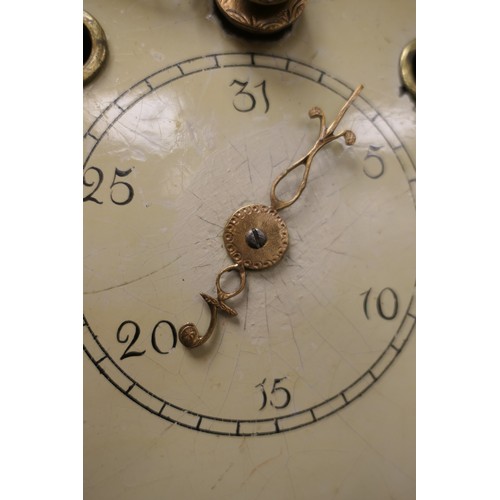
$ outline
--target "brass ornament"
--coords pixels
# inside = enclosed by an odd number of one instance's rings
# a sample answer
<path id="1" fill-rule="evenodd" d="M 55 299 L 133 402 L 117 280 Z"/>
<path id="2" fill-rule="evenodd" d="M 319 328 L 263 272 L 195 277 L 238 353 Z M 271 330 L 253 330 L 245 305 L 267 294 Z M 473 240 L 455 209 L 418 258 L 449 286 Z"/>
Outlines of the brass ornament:
<path id="1" fill-rule="evenodd" d="M 196 326 L 192 323 L 188 323 L 182 326 L 179 330 L 179 340 L 185 346 L 190 348 L 197 347 L 205 343 L 212 335 L 215 330 L 219 310 L 231 316 L 236 316 L 237 312 L 232 308 L 226 305 L 224 301 L 234 297 L 243 291 L 246 285 L 246 275 L 245 268 L 240 264 L 234 264 L 222 270 L 216 277 L 217 299 L 203 293 L 200 294 L 210 307 L 211 317 L 210 323 L 208 328 L 204 335 L 200 335 Z M 235 271 L 239 273 L 240 279 L 240 286 L 235 292 L 226 292 L 221 288 L 220 280 L 223 274 L 231 271 Z"/>
<path id="2" fill-rule="evenodd" d="M 263 5 L 273 5 L 283 3 L 287 1 L 288 0 L 248 0 L 251 1 L 251 2 Z"/>
<path id="3" fill-rule="evenodd" d="M 235 262 L 243 264 L 245 268 L 256 270 L 269 268 L 279 262 L 286 252 L 288 245 L 288 232 L 286 224 L 273 208 L 263 205 L 251 205 L 241 208 L 233 214 L 225 226 L 223 236 L 224 244 L 229 255 Z M 255 233 L 260 232 L 262 244 L 258 243 L 259 236 L 254 237 L 258 241 L 253 246 L 247 239 Z M 262 234 L 265 240 L 262 239 Z"/>
<path id="4" fill-rule="evenodd" d="M 362 90 L 363 86 L 359 85 L 354 91 L 344 105 L 331 125 L 327 129 L 325 114 L 320 108 L 316 107 L 309 110 L 309 118 L 320 118 L 320 129 L 319 136 L 316 142 L 309 152 L 281 174 L 274 180 L 271 190 L 271 205 L 275 210 L 280 210 L 293 204 L 300 196 L 306 186 L 313 158 L 320 149 L 327 144 L 343 136 L 347 145 L 353 145 L 356 140 L 356 136 L 352 131 L 348 130 L 335 134 L 335 130 L 349 107 Z M 301 165 L 305 166 L 303 177 L 301 182 L 294 196 L 288 200 L 280 200 L 276 194 L 276 189 L 278 185 L 288 174 Z"/>
<path id="5" fill-rule="evenodd" d="M 313 158 L 322 147 L 335 140 L 343 137 L 347 146 L 355 143 L 356 135 L 349 129 L 336 134 L 335 131 L 346 112 L 363 88 L 360 84 L 354 91 L 336 116 L 335 120 L 327 127 L 324 113 L 318 106 L 309 110 L 309 118 L 320 118 L 319 137 L 309 152 L 278 176 L 273 183 L 270 194 L 271 206 L 256 204 L 241 207 L 232 215 L 226 224 L 223 234 L 223 241 L 229 255 L 235 263 L 219 272 L 216 278 L 217 299 L 203 293 L 201 295 L 210 307 L 211 317 L 209 326 L 205 334 L 201 335 L 194 323 L 188 323 L 179 328 L 179 341 L 188 348 L 197 347 L 205 343 L 215 331 L 219 310 L 231 316 L 236 316 L 238 312 L 224 302 L 242 293 L 246 286 L 246 269 L 261 270 L 273 266 L 281 260 L 288 248 L 288 231 L 285 223 L 277 211 L 294 204 L 305 189 Z M 303 177 L 294 195 L 289 200 L 280 200 L 276 194 L 276 187 L 288 174 L 301 165 L 305 166 Z M 238 289 L 232 292 L 223 291 L 220 282 L 222 275 L 231 271 L 239 272 L 240 283 Z"/>
<path id="6" fill-rule="evenodd" d="M 414 40 L 405 46 L 401 54 L 400 59 L 400 69 L 402 81 L 405 88 L 416 98 L 416 40 Z"/>
<path id="7" fill-rule="evenodd" d="M 90 53 L 84 62 L 83 67 L 83 84 L 85 85 L 94 78 L 105 62 L 107 55 L 107 41 L 104 31 L 99 23 L 92 15 L 83 10 L 84 47 L 84 51 L 86 43 L 85 38 L 90 45 Z"/>
<path id="8" fill-rule="evenodd" d="M 258 34 L 270 34 L 278 32 L 289 26 L 299 18 L 306 6 L 307 0 L 241 0 L 216 0 L 216 3 L 223 14 L 231 23 L 246 31 Z"/>

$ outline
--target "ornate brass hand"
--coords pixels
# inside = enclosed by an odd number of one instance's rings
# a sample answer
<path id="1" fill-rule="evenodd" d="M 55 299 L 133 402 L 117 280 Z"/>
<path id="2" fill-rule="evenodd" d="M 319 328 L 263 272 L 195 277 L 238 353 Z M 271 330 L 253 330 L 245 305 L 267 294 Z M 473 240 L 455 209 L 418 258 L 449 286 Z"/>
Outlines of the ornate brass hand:
<path id="1" fill-rule="evenodd" d="M 282 218 L 278 215 L 278 211 L 295 203 L 302 193 L 306 186 L 313 158 L 322 147 L 335 140 L 343 137 L 347 145 L 355 144 L 356 136 L 352 131 L 348 130 L 335 134 L 336 129 L 346 112 L 363 88 L 360 84 L 351 95 L 329 127 L 327 129 L 324 111 L 316 107 L 309 110 L 309 118 L 320 118 L 320 128 L 319 137 L 309 152 L 278 176 L 272 184 L 270 196 L 272 206 L 258 205 L 250 205 L 241 208 L 234 213 L 226 224 L 223 235 L 224 243 L 229 255 L 235 263 L 222 270 L 216 277 L 217 299 L 203 293 L 201 295 L 210 307 L 211 315 L 210 324 L 205 334 L 201 335 L 194 323 L 187 323 L 179 329 L 179 340 L 185 346 L 190 348 L 202 345 L 213 335 L 217 324 L 218 312 L 220 310 L 234 317 L 238 313 L 224 302 L 238 295 L 246 288 L 246 269 L 260 270 L 270 267 L 281 260 L 288 246 L 288 233 L 286 225 Z M 305 165 L 305 169 L 300 185 L 293 196 L 287 200 L 280 200 L 276 194 L 276 187 L 286 176 L 301 165 Z M 225 292 L 219 283 L 223 274 L 231 271 L 239 272 L 240 281 L 239 288 L 233 292 Z"/>
<path id="2" fill-rule="evenodd" d="M 343 136 L 347 145 L 353 145 L 357 139 L 353 131 L 347 130 L 335 135 L 335 130 L 349 107 L 364 87 L 360 84 L 351 95 L 338 114 L 336 118 L 328 128 L 326 128 L 326 120 L 324 112 L 318 106 L 309 110 L 309 118 L 320 118 L 320 130 L 319 137 L 314 145 L 308 153 L 302 158 L 298 160 L 275 179 L 271 189 L 271 206 L 277 210 L 280 210 L 293 204 L 300 196 L 306 186 L 312 161 L 317 152 L 325 145 Z M 287 201 L 283 201 L 278 198 L 276 194 L 276 189 L 278 185 L 286 176 L 300 165 L 305 165 L 305 168 L 302 180 L 294 196 Z"/>
<path id="3" fill-rule="evenodd" d="M 193 323 L 188 323 L 182 326 L 179 331 L 179 338 L 182 344 L 187 347 L 197 347 L 205 343 L 211 336 L 215 329 L 219 310 L 223 311 L 231 316 L 236 316 L 237 312 L 223 302 L 237 295 L 243 291 L 246 285 L 246 273 L 243 265 L 237 263 L 226 268 L 219 273 L 216 279 L 217 297 L 216 299 L 206 294 L 202 293 L 200 294 L 210 307 L 211 315 L 211 320 L 207 332 L 201 337 L 197 328 Z M 240 275 L 240 286 L 236 292 L 226 292 L 221 288 L 220 279 L 223 274 L 231 271 L 238 271 Z"/>

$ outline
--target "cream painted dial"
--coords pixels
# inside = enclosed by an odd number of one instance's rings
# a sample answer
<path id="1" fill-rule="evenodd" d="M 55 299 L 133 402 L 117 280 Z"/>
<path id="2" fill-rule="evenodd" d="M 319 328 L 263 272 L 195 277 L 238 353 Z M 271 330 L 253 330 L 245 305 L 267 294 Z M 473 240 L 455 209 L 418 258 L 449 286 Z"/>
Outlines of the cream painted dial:
<path id="1" fill-rule="evenodd" d="M 221 228 L 232 207 L 265 199 L 272 179 L 311 141 L 313 126 L 301 111 L 319 101 L 328 109 L 336 109 L 350 90 L 324 71 L 288 58 L 254 53 L 228 53 L 203 56 L 178 63 L 148 77 L 118 98 L 91 126 L 84 139 L 89 152 L 84 164 L 86 239 L 85 340 L 90 357 L 126 395 L 160 417 L 197 430 L 232 435 L 266 434 L 308 425 L 348 405 L 374 383 L 396 357 L 413 328 L 415 317 L 413 295 L 414 271 L 407 263 L 413 259 L 414 168 L 398 137 L 369 102 L 361 98 L 348 119 L 361 139 L 355 148 L 331 147 L 316 163 L 310 193 L 290 214 L 292 247 L 279 267 L 253 277 L 238 320 L 223 320 L 215 344 L 195 354 L 177 346 L 177 327 L 186 318 L 200 318 L 202 302 L 195 300 L 201 282 L 209 289 L 214 271 L 228 260 L 222 248 Z"/>
<path id="2" fill-rule="evenodd" d="M 382 94 L 390 93 L 366 73 L 317 55 L 312 62 L 308 52 L 325 39 L 306 31 L 308 13 L 313 20 L 332 7 L 330 1 L 313 3 L 299 24 L 275 43 L 246 40 L 224 32 L 210 2 L 205 6 L 167 1 L 160 10 L 172 20 L 153 16 L 149 3 L 128 8 L 144 23 L 136 35 L 110 37 L 109 67 L 85 90 L 86 128 L 84 139 L 84 336 L 86 387 L 86 452 L 89 465 L 101 445 L 98 436 L 120 457 L 140 453 L 139 463 L 157 471 L 158 487 L 131 490 L 118 479 L 121 473 L 109 462 L 104 466 L 115 473 L 99 481 L 102 472 L 88 465 L 86 478 L 89 497 L 104 498 L 115 485 L 123 497 L 163 498 L 160 472 L 167 463 L 179 478 L 190 475 L 190 461 L 177 458 L 189 449 L 228 458 L 236 447 L 243 447 L 245 458 L 232 458 L 224 475 L 210 460 L 204 464 L 196 487 L 175 479 L 170 485 L 181 499 L 190 491 L 209 498 L 245 490 L 243 498 L 277 498 L 270 493 L 281 484 L 287 492 L 311 491 L 324 499 L 341 490 L 347 467 L 366 479 L 355 495 L 385 479 L 391 491 L 414 495 L 412 472 L 412 354 L 415 319 L 415 173 L 412 134 L 414 115 L 411 101 L 393 86 L 395 113 L 387 118 Z M 311 147 L 317 135 L 317 124 L 306 116 L 310 107 L 321 106 L 331 121 L 360 80 L 366 88 L 343 119 L 343 127 L 353 130 L 359 138 L 353 147 L 336 142 L 324 148 L 315 158 L 307 190 L 296 204 L 281 213 L 288 226 L 290 246 L 281 263 L 270 269 L 248 274 L 249 288 L 234 302 L 240 315 L 221 318 L 215 337 L 198 350 L 187 350 L 178 341 L 178 327 L 191 320 L 203 329 L 210 319 L 199 292 L 213 293 L 215 274 L 230 263 L 221 237 L 227 219 L 242 205 L 268 203 L 272 180 Z M 119 2 L 107 6 L 99 17 L 96 6 L 91 12 L 103 26 L 125 15 Z M 152 424 L 158 432 L 154 448 L 165 460 L 153 459 L 140 443 Z M 123 422 L 122 432 L 95 431 L 104 414 L 113 415 Z M 322 454 L 343 465 L 337 479 L 329 476 Z M 131 40 L 150 57 L 147 62 L 126 52 Z M 374 427 L 373 415 L 385 415 L 391 426 Z M 190 44 L 181 43 L 199 30 L 206 37 Z M 299 450 L 311 456 L 306 467 L 298 463 Z M 252 481 L 250 464 L 264 469 Z M 110 94 L 113 76 L 118 79 L 120 91 Z M 314 482 L 304 471 L 311 467 L 319 472 Z M 160 440 L 162 427 L 177 436 Z M 108 396 L 120 403 L 106 411 Z M 384 459 L 373 479 L 376 456 Z M 161 37 L 159 26 L 171 28 L 169 36 Z M 207 53 L 205 40 L 214 41 L 213 50 Z M 282 453 L 285 469 L 275 469 Z M 298 177 L 283 186 L 291 191 Z M 168 52 L 169 42 L 182 49 Z M 358 436 L 370 444 L 364 451 Z"/>

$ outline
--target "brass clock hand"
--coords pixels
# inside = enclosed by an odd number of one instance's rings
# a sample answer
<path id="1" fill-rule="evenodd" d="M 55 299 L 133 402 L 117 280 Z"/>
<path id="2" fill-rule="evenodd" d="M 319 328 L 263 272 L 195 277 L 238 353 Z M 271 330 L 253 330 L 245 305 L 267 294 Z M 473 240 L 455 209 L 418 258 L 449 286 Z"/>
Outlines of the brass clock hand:
<path id="1" fill-rule="evenodd" d="M 335 130 L 350 106 L 364 88 L 360 84 L 351 95 L 327 129 L 325 113 L 318 106 L 309 111 L 310 118 L 320 118 L 320 130 L 318 139 L 308 153 L 279 175 L 274 181 L 271 188 L 271 206 L 259 205 L 250 205 L 241 208 L 234 213 L 226 224 L 223 235 L 224 243 L 229 255 L 235 263 L 220 271 L 216 278 L 217 299 L 201 292 L 202 297 L 210 307 L 211 319 L 207 330 L 202 336 L 194 323 L 187 323 L 179 329 L 179 340 L 185 347 L 192 348 L 202 345 L 211 337 L 216 328 L 219 310 L 235 317 L 238 312 L 224 302 L 240 294 L 246 288 L 246 269 L 260 270 L 270 267 L 281 260 L 288 246 L 288 231 L 285 223 L 277 212 L 295 203 L 302 193 L 306 186 L 313 158 L 319 150 L 329 143 L 343 137 L 347 145 L 354 145 L 356 138 L 355 134 L 348 129 L 335 135 Z M 305 170 L 300 185 L 293 196 L 288 200 L 280 200 L 276 194 L 276 187 L 286 176 L 300 165 L 305 165 Z M 233 292 L 223 291 L 220 281 L 223 274 L 231 271 L 238 271 L 240 280 L 238 289 Z"/>
<path id="2" fill-rule="evenodd" d="M 356 139 L 355 134 L 349 130 L 344 131 L 339 134 L 335 135 L 335 130 L 349 107 L 362 90 L 363 86 L 359 85 L 351 95 L 338 114 L 336 118 L 328 128 L 326 128 L 326 121 L 324 113 L 321 109 L 316 107 L 311 109 L 309 113 L 310 118 L 320 118 L 320 131 L 319 138 L 309 152 L 302 158 L 297 161 L 290 167 L 277 177 L 273 183 L 271 190 L 271 205 L 275 210 L 280 210 L 293 204 L 300 196 L 306 186 L 309 173 L 312 161 L 317 152 L 325 145 L 343 136 L 347 145 L 353 145 Z M 301 165 L 305 165 L 305 169 L 302 180 L 294 196 L 287 201 L 283 201 L 278 198 L 276 194 L 276 189 L 279 183 L 292 171 Z"/>

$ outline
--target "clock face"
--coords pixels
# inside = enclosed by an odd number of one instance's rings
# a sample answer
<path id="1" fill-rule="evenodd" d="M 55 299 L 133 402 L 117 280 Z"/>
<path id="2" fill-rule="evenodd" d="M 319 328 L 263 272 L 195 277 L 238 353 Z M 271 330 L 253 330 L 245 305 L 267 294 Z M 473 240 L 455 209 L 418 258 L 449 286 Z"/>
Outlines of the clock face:
<path id="1" fill-rule="evenodd" d="M 316 127 L 303 113 L 319 101 L 327 109 L 338 110 L 351 90 L 323 70 L 285 57 L 251 53 L 222 53 L 181 61 L 141 80 L 109 106 L 90 127 L 84 141 L 90 152 L 84 162 L 85 206 L 85 346 L 92 360 L 124 394 L 156 415 L 195 430 L 232 435 L 268 434 L 310 425 L 350 404 L 372 386 L 396 358 L 414 327 L 414 267 L 406 265 L 414 259 L 414 169 L 410 157 L 394 131 L 364 98 L 360 98 L 346 120 L 361 138 L 354 148 L 335 144 L 319 156 L 304 198 L 288 212 L 291 247 L 278 268 L 249 276 L 250 289 L 239 305 L 240 317 L 222 319 L 214 344 L 194 354 L 178 343 L 178 327 L 192 317 L 203 323 L 203 302 L 196 299 L 201 284 L 210 292 L 215 271 L 228 263 L 221 235 L 224 223 L 239 204 L 266 200 L 272 180 L 313 142 Z"/>
<path id="2" fill-rule="evenodd" d="M 246 40 L 223 31 L 209 4 L 189 18 L 186 7 L 171 10 L 187 31 L 199 29 L 218 49 L 208 53 L 200 41 L 189 48 L 180 43 L 182 30 L 177 23 L 168 24 L 182 50 L 165 55 L 168 42 L 143 26 L 140 38 L 151 57 L 147 64 L 126 54 L 128 41 L 115 34 L 115 45 L 122 39 L 124 47 L 117 50 L 114 63 L 111 41 L 109 66 L 86 90 L 87 107 L 83 173 L 84 197 L 84 336 L 86 389 L 98 394 L 86 405 L 88 461 L 104 442 L 121 457 L 140 452 L 144 464 L 151 463 L 139 441 L 148 427 L 173 429 L 177 435 L 158 449 L 187 450 L 200 438 L 207 457 L 219 450 L 223 456 L 250 440 L 255 463 L 265 463 L 277 449 L 291 443 L 312 456 L 308 466 L 318 470 L 317 493 L 324 488 L 326 499 L 334 490 L 320 456 L 354 467 L 358 456 L 360 477 L 370 477 L 378 454 L 388 461 L 380 477 L 388 477 L 391 488 L 412 498 L 412 355 L 415 320 L 415 166 L 410 122 L 414 119 L 411 101 L 396 90 L 393 98 L 410 117 L 401 118 L 402 109 L 392 108 L 389 116 L 374 101 L 381 89 L 370 93 L 370 77 L 339 126 L 354 131 L 358 140 L 350 147 L 340 140 L 324 147 L 314 159 L 306 190 L 296 204 L 279 212 L 288 227 L 289 248 L 280 262 L 271 268 L 247 273 L 247 289 L 229 303 L 239 312 L 237 317 L 221 316 L 213 337 L 203 346 L 189 351 L 179 341 L 179 327 L 193 321 L 204 332 L 210 321 L 210 311 L 199 293 L 215 294 L 215 275 L 232 263 L 222 239 L 227 220 L 245 205 L 269 205 L 272 181 L 311 148 L 318 135 L 318 122 L 308 118 L 309 108 L 321 106 L 330 124 L 359 81 L 347 76 L 321 56 L 312 62 L 294 42 L 306 28 L 299 24 L 274 45 Z M 95 434 L 94 422 L 116 416 L 123 426 L 120 438 L 105 425 Z M 279 185 L 280 198 L 294 192 L 301 178 L 301 170 Z M 153 464 L 158 473 L 166 463 L 181 475 L 187 474 L 187 461 L 167 459 Z M 107 72 L 121 79 L 119 93 L 100 88 Z M 104 8 L 100 25 L 122 17 L 118 4 Z M 283 480 L 261 480 L 248 487 L 249 498 L 267 484 L 278 484 Z M 100 486 L 89 486 L 89 494 L 101 495 L 114 485 L 110 478 Z M 340 453 L 333 444 L 348 427 L 351 438 Z M 236 464 L 233 479 L 250 470 L 248 458 Z M 238 289 L 237 275 L 223 277 L 224 289 Z M 376 452 L 359 455 L 360 441 L 362 435 Z M 391 426 L 374 427 L 373 414 L 387 419 Z M 224 479 L 220 489 L 230 495 L 233 481 Z M 174 481 L 174 490 L 181 496 L 190 490 Z M 90 484 L 101 473 L 96 470 L 88 472 Z M 108 396 L 118 405 L 106 411 Z M 402 459 L 404 472 L 392 462 Z M 297 484 L 289 478 L 288 485 L 296 492 Z M 390 442 L 404 434 L 399 446 Z M 208 462 L 202 475 L 211 476 Z M 302 474 L 304 485 L 311 483 L 306 474 Z"/>

